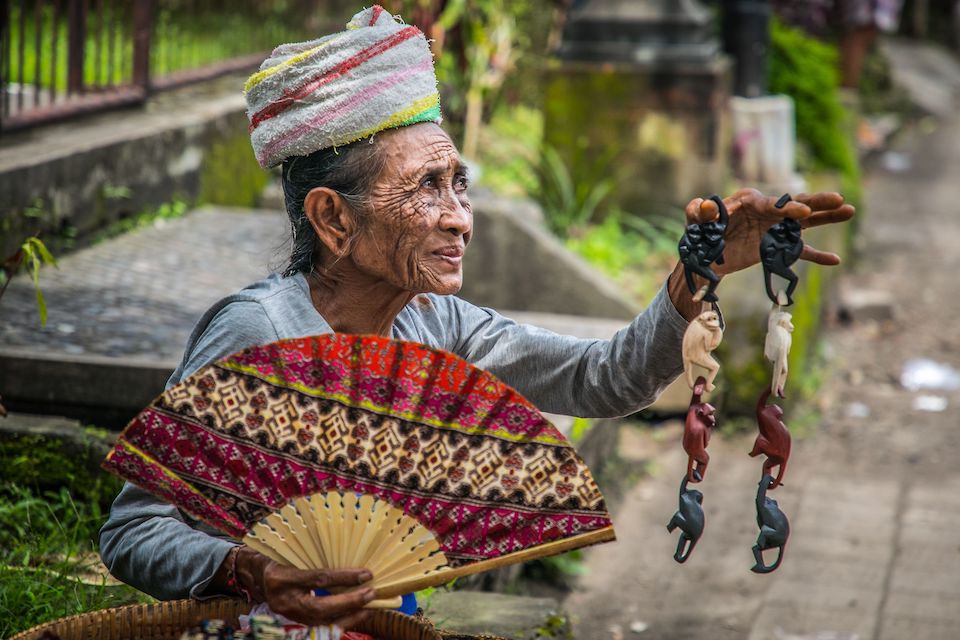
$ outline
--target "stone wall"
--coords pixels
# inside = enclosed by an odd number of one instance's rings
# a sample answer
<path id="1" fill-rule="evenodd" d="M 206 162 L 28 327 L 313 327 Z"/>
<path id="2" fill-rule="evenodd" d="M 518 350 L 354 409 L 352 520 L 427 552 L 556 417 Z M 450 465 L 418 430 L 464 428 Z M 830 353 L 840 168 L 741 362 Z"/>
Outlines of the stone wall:
<path id="1" fill-rule="evenodd" d="M 639 311 L 618 289 L 612 282 L 570 251 L 541 224 L 542 215 L 536 205 L 530 202 L 496 197 L 489 194 L 479 194 L 474 199 L 474 235 L 464 261 L 464 284 L 460 295 L 473 303 L 499 309 L 540 312 L 601 318 L 631 318 Z"/>
<path id="2" fill-rule="evenodd" d="M 253 207 L 270 175 L 259 167 L 250 148 L 243 99 L 237 90 L 225 96 L 190 101 L 185 96 L 183 108 L 150 109 L 102 114 L 78 121 L 4 136 L 0 151 L 0 256 L 10 255 L 25 237 L 38 233 L 55 252 L 69 243 L 85 243 L 116 221 L 155 209 L 178 199 L 187 203 L 208 202 Z M 176 103 L 178 95 L 163 98 Z"/>

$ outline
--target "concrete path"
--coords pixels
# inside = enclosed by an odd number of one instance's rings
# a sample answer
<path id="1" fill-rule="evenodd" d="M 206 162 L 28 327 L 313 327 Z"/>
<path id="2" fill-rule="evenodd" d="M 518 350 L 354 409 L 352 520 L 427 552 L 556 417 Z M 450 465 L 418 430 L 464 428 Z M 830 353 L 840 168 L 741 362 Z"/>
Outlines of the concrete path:
<path id="1" fill-rule="evenodd" d="M 943 640 L 960 638 L 960 471 L 955 462 L 960 450 L 960 388 L 912 392 L 899 384 L 904 364 L 923 356 L 960 371 L 960 224 L 956 204 L 960 190 L 960 122 L 956 118 L 927 133 L 908 133 L 895 151 L 911 168 L 896 174 L 879 167 L 870 172 L 866 184 L 867 214 L 861 222 L 865 256 L 858 271 L 843 278 L 843 284 L 856 290 L 888 291 L 896 302 L 894 319 L 856 318 L 851 325 L 831 327 L 826 336 L 828 358 L 819 406 L 821 416 L 813 436 L 795 443 L 785 487 L 774 495 L 791 520 L 792 533 L 782 568 L 769 576 L 752 575 L 750 550 L 756 535 L 753 496 L 760 462 L 747 456 L 753 436 L 712 440 L 710 469 L 704 486 L 707 529 L 691 559 L 682 567 L 671 560 L 675 539 L 663 527 L 676 508 L 677 487 L 685 465 L 676 424 L 655 434 L 628 431 L 621 447 L 654 473 L 634 486 L 614 512 L 620 542 L 588 551 L 589 574 L 564 604 L 575 619 L 577 638 L 808 640 Z M 923 411 L 921 405 L 947 402 L 945 411 Z"/>

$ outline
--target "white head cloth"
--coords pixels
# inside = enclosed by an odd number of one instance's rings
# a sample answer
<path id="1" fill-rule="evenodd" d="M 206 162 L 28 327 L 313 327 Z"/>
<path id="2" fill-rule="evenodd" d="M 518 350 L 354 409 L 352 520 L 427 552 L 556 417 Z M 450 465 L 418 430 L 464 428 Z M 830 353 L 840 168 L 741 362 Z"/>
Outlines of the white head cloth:
<path id="1" fill-rule="evenodd" d="M 430 47 L 420 29 L 400 23 L 378 4 L 356 14 L 347 25 L 348 30 L 311 41 L 278 46 L 245 85 L 251 140 L 257 159 L 264 168 L 275 166 L 288 157 L 307 155 L 321 149 L 348 144 L 383 130 L 416 123 L 441 120 L 439 98 Z"/>

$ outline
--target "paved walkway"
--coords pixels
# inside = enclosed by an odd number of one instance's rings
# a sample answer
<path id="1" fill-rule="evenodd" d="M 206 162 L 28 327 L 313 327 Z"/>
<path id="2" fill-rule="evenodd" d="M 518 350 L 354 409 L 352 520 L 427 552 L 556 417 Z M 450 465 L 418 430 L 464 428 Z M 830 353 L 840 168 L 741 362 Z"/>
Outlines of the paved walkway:
<path id="1" fill-rule="evenodd" d="M 32 282 L 23 277 L 13 280 L 0 303 L 0 345 L 52 355 L 136 356 L 162 362 L 178 362 L 193 324 L 211 303 L 267 275 L 271 265 L 283 265 L 283 249 L 288 230 L 286 218 L 282 213 L 223 208 L 204 208 L 177 220 L 161 220 L 152 226 L 101 243 L 61 258 L 59 269 L 43 268 L 41 282 L 49 313 L 46 328 L 40 328 Z"/>
<path id="2" fill-rule="evenodd" d="M 908 134 L 895 152 L 904 173 L 874 169 L 866 179 L 867 215 L 861 222 L 866 254 L 859 272 L 843 277 L 846 286 L 890 291 L 898 303 L 896 320 L 833 327 L 826 335 L 829 358 L 819 403 L 822 414 L 814 436 L 795 443 L 785 487 L 774 495 L 790 518 L 792 533 L 782 568 L 771 576 L 752 575 L 750 549 L 756 537 L 753 498 L 760 462 L 747 456 L 753 437 L 712 440 L 710 472 L 704 486 L 707 529 L 692 558 L 682 567 L 672 561 L 675 539 L 663 527 L 676 508 L 676 489 L 685 466 L 677 424 L 654 435 L 629 432 L 622 448 L 654 473 L 629 491 L 615 513 L 619 542 L 588 551 L 589 574 L 564 605 L 578 620 L 578 638 L 809 640 L 949 640 L 960 638 L 960 477 L 955 458 L 960 452 L 960 390 L 926 391 L 948 403 L 944 412 L 915 409 L 918 395 L 898 384 L 905 363 L 912 358 L 929 358 L 960 370 L 960 221 L 956 207 L 960 169 L 960 118 L 929 132 Z"/>

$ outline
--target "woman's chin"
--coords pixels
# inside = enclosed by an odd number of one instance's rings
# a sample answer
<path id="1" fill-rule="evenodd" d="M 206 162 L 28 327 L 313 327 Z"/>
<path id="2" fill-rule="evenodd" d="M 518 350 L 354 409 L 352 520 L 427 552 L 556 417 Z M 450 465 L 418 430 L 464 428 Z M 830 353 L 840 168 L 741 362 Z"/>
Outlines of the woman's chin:
<path id="1" fill-rule="evenodd" d="M 452 295 L 458 293 L 462 286 L 462 274 L 451 274 L 432 284 L 432 285 L 427 293 L 431 293 L 439 295 Z"/>

